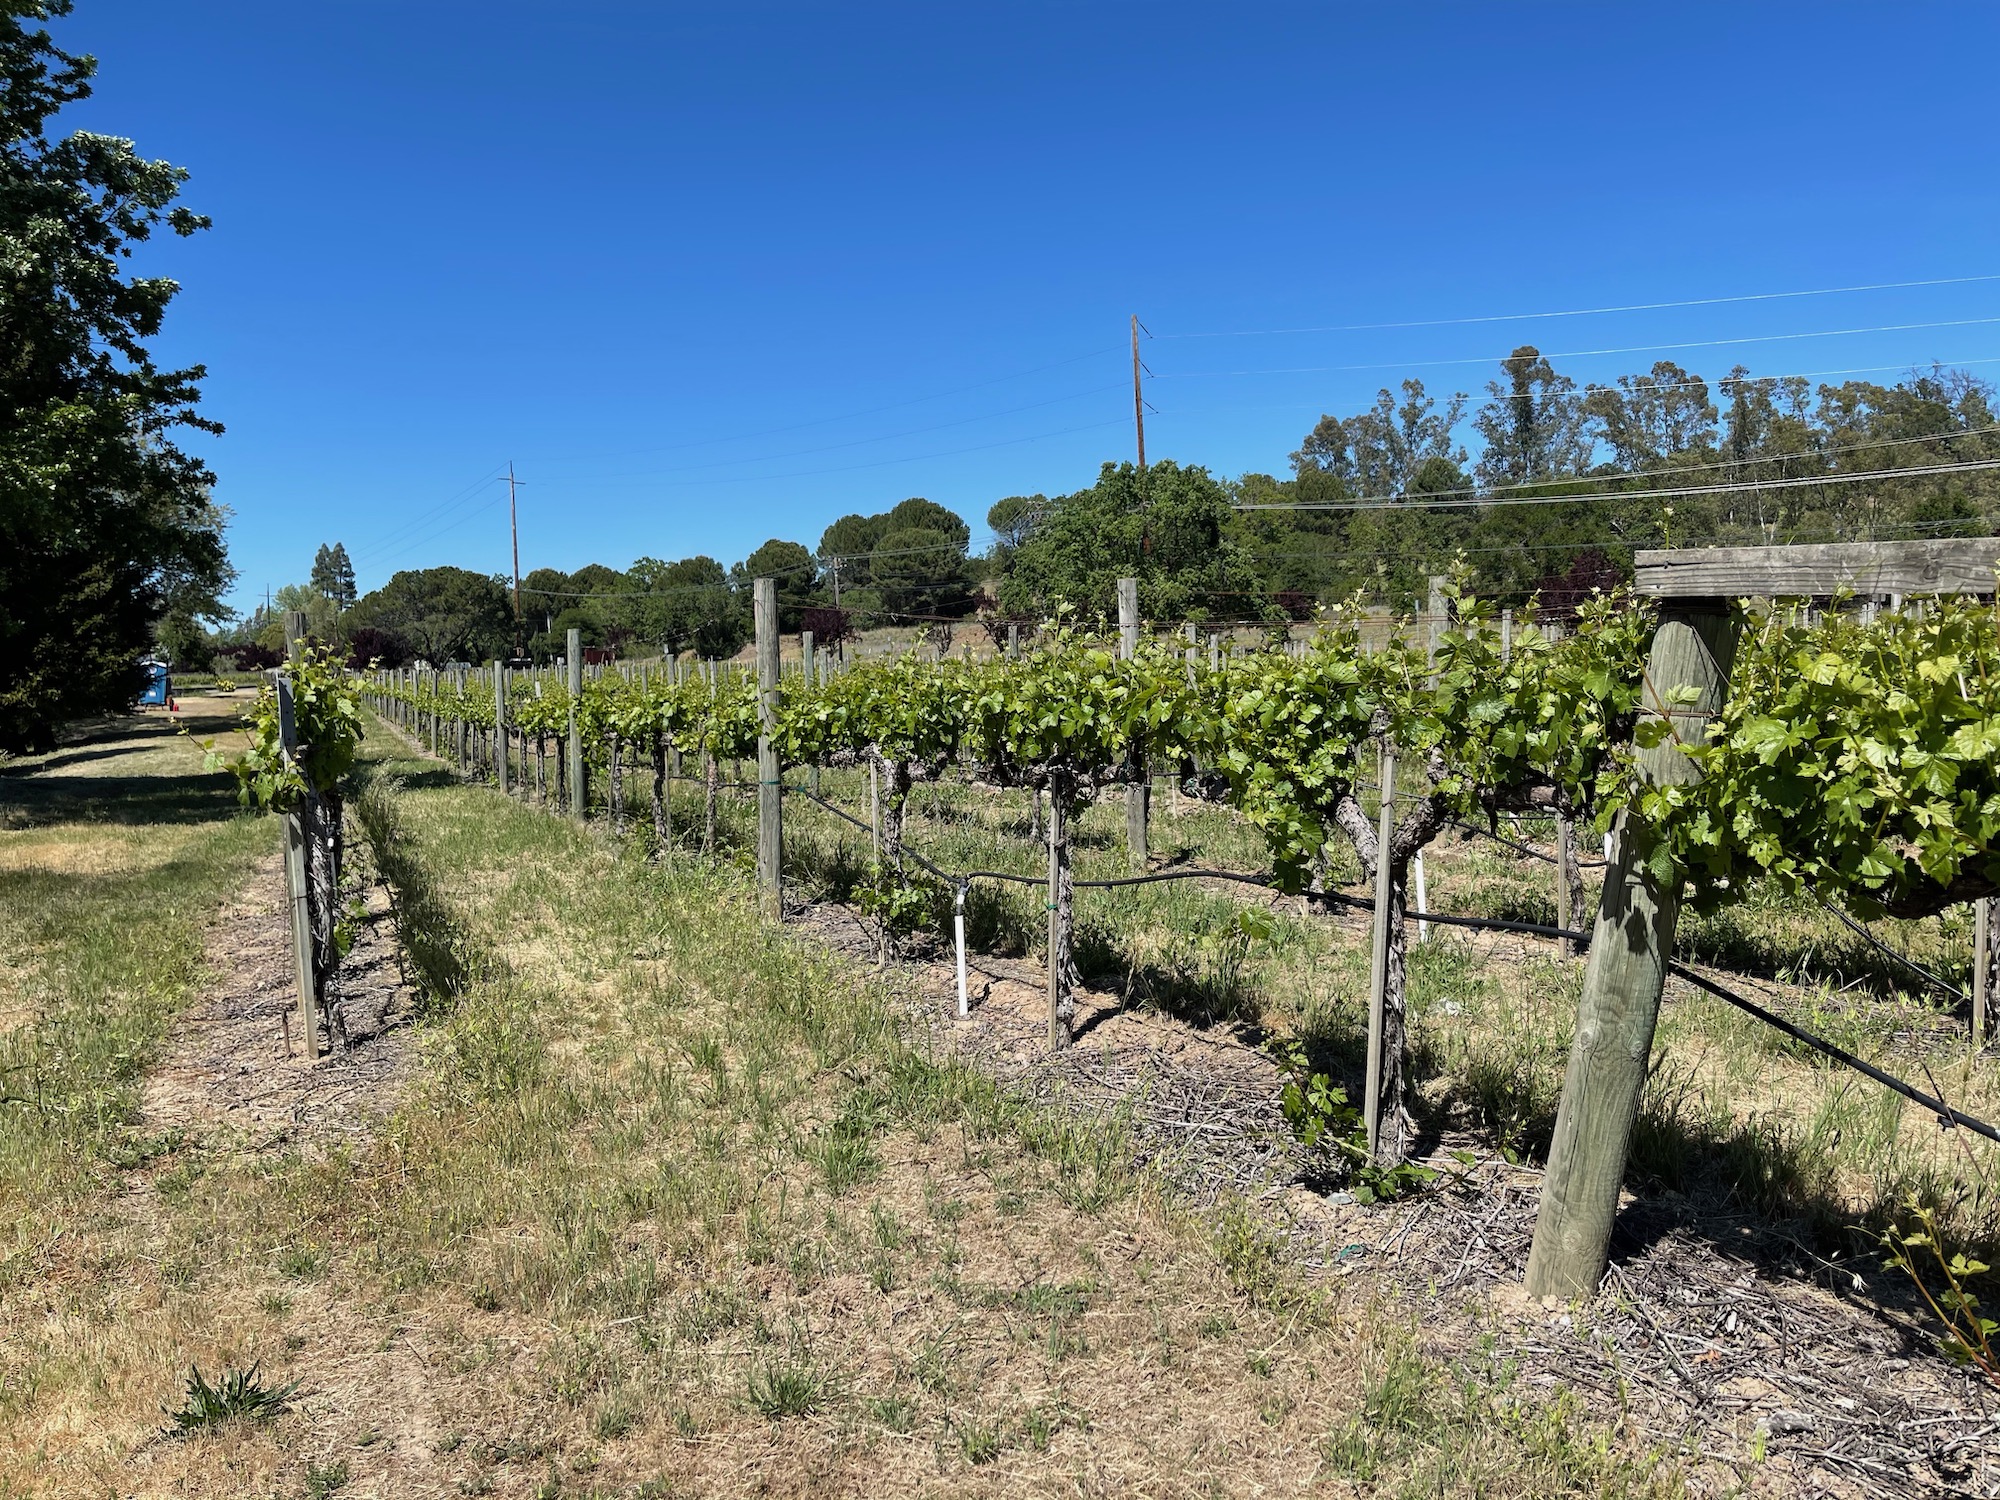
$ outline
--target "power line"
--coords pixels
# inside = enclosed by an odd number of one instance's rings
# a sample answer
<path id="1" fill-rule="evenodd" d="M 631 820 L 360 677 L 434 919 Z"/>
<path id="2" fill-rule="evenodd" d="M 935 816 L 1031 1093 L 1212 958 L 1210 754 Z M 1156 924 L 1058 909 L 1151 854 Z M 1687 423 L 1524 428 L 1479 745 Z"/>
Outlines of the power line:
<path id="1" fill-rule="evenodd" d="M 781 460 L 884 442 L 999 418 L 1124 388 L 1121 381 L 1046 400 L 922 427 L 779 454 L 762 454 L 749 457 L 713 461 L 658 470 L 662 474 L 688 473 L 704 469 Z M 620 482 L 649 483 L 652 476 L 627 476 Z"/>
<path id="2" fill-rule="evenodd" d="M 839 421 L 846 421 L 942 399 L 1060 368 L 1121 351 L 1119 346 L 1112 346 L 978 382 L 878 406 L 750 432 L 648 448 L 622 450 L 614 455 L 596 454 L 589 456 L 626 456 L 647 453 L 670 452 L 782 434 Z M 559 454 L 543 457 L 563 457 Z"/>
<path id="3" fill-rule="evenodd" d="M 1955 439 L 2000 433 L 2000 422 L 1943 433 L 1899 438 L 1869 439 L 1854 443 L 1831 445 L 1791 454 L 1768 454 L 1746 459 L 1679 465 L 1670 472 L 1675 475 L 1739 468 L 1754 464 L 1823 459 L 1832 455 L 1921 443 L 1944 443 Z M 1538 488 L 1553 483 L 1607 482 L 1614 480 L 1643 480 L 1662 476 L 1667 471 L 1656 470 L 1608 474 L 1569 475 L 1487 487 L 1469 486 L 1426 492 L 1428 498 L 1496 496 L 1515 489 Z M 1385 505 L 1409 498 L 1406 494 L 1355 497 L 1337 508 Z M 1300 508 L 1294 505 L 1251 502 L 1234 507 L 1238 509 L 1269 509 Z"/>
<path id="4" fill-rule="evenodd" d="M 726 484 L 759 483 L 894 466 L 1033 442 L 1121 425 L 1125 418 L 1119 417 L 1111 420 L 983 444 L 858 464 L 776 474 L 720 477 L 700 480 L 662 481 L 640 478 L 621 481 L 573 481 L 570 487 L 578 489 L 602 488 L 611 485 L 641 485 L 657 483 L 665 487 L 679 488 Z"/>
<path id="5" fill-rule="evenodd" d="M 1899 371 L 1921 373 L 1921 367 L 1903 361 L 1884 365 L 1787 372 L 1763 375 L 1745 374 L 1741 379 L 1745 385 L 1816 379 L 1833 376 Z M 1696 376 L 1684 381 L 1651 383 L 1632 392 L 1620 385 L 1591 383 L 1584 387 L 1584 392 L 1601 389 L 1624 395 L 1653 394 L 1710 387 L 1728 399 L 1721 387 L 1733 377 L 1723 374 L 1712 379 Z M 1221 411 L 1317 411 L 1325 415 L 1325 404 L 1274 406 L 1260 401 L 1246 407 L 1204 407 L 1201 414 L 1208 415 Z M 1933 369 L 1954 370 L 1968 366 L 2000 362 L 2000 355 L 1965 359 L 1938 360 L 1929 362 Z M 1636 373 L 1629 378 L 1650 379 L 1643 374 Z"/>
<path id="6" fill-rule="evenodd" d="M 375 556 L 403 535 L 426 524 L 469 498 L 473 498 L 480 487 L 503 477 L 504 465 L 496 465 L 491 470 L 447 499 L 377 537 L 373 546 L 357 551 L 352 560 L 357 561 Z"/>
<path id="7" fill-rule="evenodd" d="M 1879 480 L 1893 480 L 2000 468 L 2000 458 L 1928 466 L 1709 485 L 1576 494 L 1424 500 L 1259 503 L 1237 504 L 1231 508 L 1241 511 L 1393 511 L 1424 509 L 1457 509 L 1489 506 L 1567 504 L 1615 500 L 1652 500 Z M 1546 481 L 1576 483 L 1584 480 Z"/>
<path id="8" fill-rule="evenodd" d="M 1226 330 L 1166 334 L 1161 339 L 1226 338 L 1392 330 L 1592 316 L 1621 313 L 1793 299 L 1844 294 L 1990 282 L 2000 280 L 2000 273 L 1979 275 L 1665 301 L 1562 310 L 1401 321 L 1252 330 Z"/>
<path id="9" fill-rule="evenodd" d="M 1788 333 L 1564 351 L 1537 351 L 1542 359 L 1580 358 L 1883 333 L 2000 324 L 2000 316 Z M 1408 360 L 1308 367 L 1284 367 L 1261 369 L 1168 372 L 1155 378 L 1210 378 L 1315 373 L 1331 373 L 1501 363 L 1510 355 L 1485 355 L 1443 359 Z"/>

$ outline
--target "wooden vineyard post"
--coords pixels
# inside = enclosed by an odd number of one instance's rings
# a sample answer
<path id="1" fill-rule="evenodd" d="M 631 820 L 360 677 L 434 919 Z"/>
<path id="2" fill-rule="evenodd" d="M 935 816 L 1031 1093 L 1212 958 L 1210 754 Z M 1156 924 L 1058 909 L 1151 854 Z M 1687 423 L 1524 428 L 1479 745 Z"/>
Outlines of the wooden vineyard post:
<path id="1" fill-rule="evenodd" d="M 507 668 L 497 658 L 492 664 L 494 683 L 494 707 L 495 723 L 492 741 L 494 763 L 498 790 L 503 796 L 508 794 L 510 783 L 508 757 L 507 705 Z"/>
<path id="2" fill-rule="evenodd" d="M 1019 627 L 1017 622 L 1010 622 L 1007 627 L 1006 656 L 1008 660 L 1017 660 L 1019 656 Z"/>
<path id="3" fill-rule="evenodd" d="M 1970 1043 L 1975 1053 L 1984 1046 L 1987 1033 L 1993 963 L 1993 916 L 1997 898 L 1985 898 L 1974 902 L 1975 916 L 1972 964 L 1972 1009 Z"/>
<path id="4" fill-rule="evenodd" d="M 587 808 L 582 730 L 578 712 L 583 680 L 580 628 L 571 627 L 566 642 L 566 674 L 569 699 L 568 704 L 566 763 L 571 816 L 579 822 L 585 820 Z"/>
<path id="5" fill-rule="evenodd" d="M 782 861 L 782 791 L 775 737 L 779 684 L 779 630 L 774 578 L 762 577 L 752 581 L 759 697 L 757 870 L 762 907 L 768 917 L 779 920 L 783 916 Z"/>
<path id="6" fill-rule="evenodd" d="M 1145 748 L 1143 742 L 1135 753 L 1137 782 L 1127 787 L 1126 800 L 1127 805 L 1126 828 L 1129 860 L 1132 870 L 1141 871 L 1146 867 L 1150 786 Z M 1120 658 L 1129 661 L 1136 655 L 1139 629 L 1137 578 L 1121 578 L 1116 581 L 1120 632 Z"/>
<path id="7" fill-rule="evenodd" d="M 812 630 L 802 630 L 801 637 L 804 679 L 806 688 L 809 692 L 820 686 L 815 634 Z M 808 788 L 815 797 L 821 793 L 820 767 L 815 763 L 808 771 Z"/>
<path id="8" fill-rule="evenodd" d="M 1607 865 L 1526 1275 L 1527 1291 L 1534 1297 L 1589 1296 L 1602 1278 L 1634 1121 L 1644 1087 L 1684 886 L 1678 873 L 1663 882 L 1649 866 L 1657 835 L 1627 810 L 1618 817 L 1615 858 Z M 1679 600 L 1664 607 L 1651 650 L 1643 715 L 1665 719 L 1673 732 L 1661 745 L 1636 751 L 1640 771 L 1655 784 L 1688 782 L 1699 774 L 1679 745 L 1697 740 L 1724 702 L 1735 645 L 1735 623 L 1726 602 L 1715 600 Z M 1676 707 L 1672 698 L 1692 689 L 1692 703 Z"/>
<path id="9" fill-rule="evenodd" d="M 1062 800 L 1051 787 L 1049 796 L 1048 837 L 1047 929 L 1048 972 L 1047 976 L 1048 1044 L 1052 1052 L 1062 1049 L 1071 1039 L 1062 1013 L 1064 952 L 1060 904 L 1060 851 L 1065 834 Z"/>
<path id="10" fill-rule="evenodd" d="M 293 940 L 299 1021 L 308 1063 L 318 1056 L 318 1000 L 310 902 L 308 843 L 311 802 L 305 799 L 281 815 L 285 871 Z M 287 611 L 284 621 L 288 667 L 275 673 L 281 751 L 288 762 L 298 747 L 290 667 L 301 659 L 305 626 L 304 612 Z"/>
<path id="11" fill-rule="evenodd" d="M 1385 739 L 1381 747 L 1379 762 L 1380 799 L 1376 859 L 1363 1114 L 1371 1157 L 1376 1153 L 1380 1130 L 1385 998 L 1388 964 L 1391 881 L 1390 844 L 1394 828 L 1395 747 Z"/>

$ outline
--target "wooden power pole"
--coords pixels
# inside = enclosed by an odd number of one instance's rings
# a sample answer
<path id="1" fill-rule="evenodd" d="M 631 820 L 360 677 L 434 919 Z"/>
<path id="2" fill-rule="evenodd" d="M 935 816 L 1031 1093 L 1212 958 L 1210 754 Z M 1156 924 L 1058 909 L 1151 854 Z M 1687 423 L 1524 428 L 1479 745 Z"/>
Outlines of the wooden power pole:
<path id="1" fill-rule="evenodd" d="M 508 467 L 507 481 L 509 488 L 510 530 L 512 541 L 513 579 L 513 604 L 515 620 L 514 654 L 517 659 L 523 654 L 521 589 L 519 559 L 516 493 L 518 483 L 511 460 Z"/>
<path id="2" fill-rule="evenodd" d="M 765 915 L 777 921 L 783 917 L 782 856 L 782 793 L 779 758 L 775 740 L 779 687 L 779 624 L 774 578 L 760 577 L 753 580 L 753 608 L 759 697 L 757 879 L 761 907 Z"/>
<path id="3" fill-rule="evenodd" d="M 1137 467 L 1142 473 L 1146 467 L 1146 459 L 1143 420 L 1144 403 L 1141 381 L 1142 366 L 1139 353 L 1140 322 L 1134 314 L 1131 319 L 1131 342 L 1136 439 L 1137 443 Z"/>

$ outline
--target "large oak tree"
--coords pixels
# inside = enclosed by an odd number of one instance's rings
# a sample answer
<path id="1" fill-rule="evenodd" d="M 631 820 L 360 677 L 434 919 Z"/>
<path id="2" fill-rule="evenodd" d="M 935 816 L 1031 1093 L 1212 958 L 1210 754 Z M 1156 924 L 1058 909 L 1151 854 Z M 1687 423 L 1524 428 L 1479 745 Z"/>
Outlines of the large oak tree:
<path id="1" fill-rule="evenodd" d="M 132 276 L 124 262 L 161 225 L 184 237 L 208 226 L 208 220 L 176 204 L 186 173 L 169 163 L 142 159 L 129 141 L 85 131 L 52 138 L 49 125 L 63 107 L 90 96 L 95 60 L 63 52 L 40 24 L 71 9 L 67 0 L 0 0 L 0 749 L 19 751 L 49 745 L 61 720 L 128 704 L 138 681 L 136 666 L 163 617 L 220 618 L 219 594 L 231 578 L 208 468 L 170 441 L 177 428 L 221 429 L 196 413 L 203 367 L 161 370 L 148 352 L 178 285 L 169 278 Z"/>

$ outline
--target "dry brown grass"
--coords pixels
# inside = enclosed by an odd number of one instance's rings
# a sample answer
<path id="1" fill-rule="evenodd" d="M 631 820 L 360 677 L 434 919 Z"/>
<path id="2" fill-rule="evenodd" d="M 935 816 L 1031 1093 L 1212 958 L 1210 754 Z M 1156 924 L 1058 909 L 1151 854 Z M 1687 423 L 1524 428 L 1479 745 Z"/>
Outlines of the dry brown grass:
<path id="1" fill-rule="evenodd" d="M 481 792 L 439 787 L 402 795 L 412 842 L 461 921 L 474 981 L 454 1010 L 422 1032 L 422 1071 L 405 1105 L 349 1156 L 258 1152 L 221 1132 L 145 1143 L 61 1231 L 18 1242 L 2 1290 L 10 1320 L 0 1339 L 0 1494 L 101 1495 L 1221 1494 L 1374 1492 L 1387 1484 L 1430 1494 L 1670 1493 L 1680 1466 L 1607 1411 L 1588 1418 L 1545 1392 L 1525 1393 L 1457 1331 L 1443 1339 L 1355 1283 L 1308 1285 L 1252 1215 L 1195 1216 L 1127 1169 L 1116 1129 L 1023 1109 L 962 1068 L 909 1049 L 874 982 L 809 944 L 762 929 L 736 875 L 658 869 Z M 288 1414 L 182 1441 L 158 1433 L 189 1369 L 253 1365 L 302 1388 Z"/>

